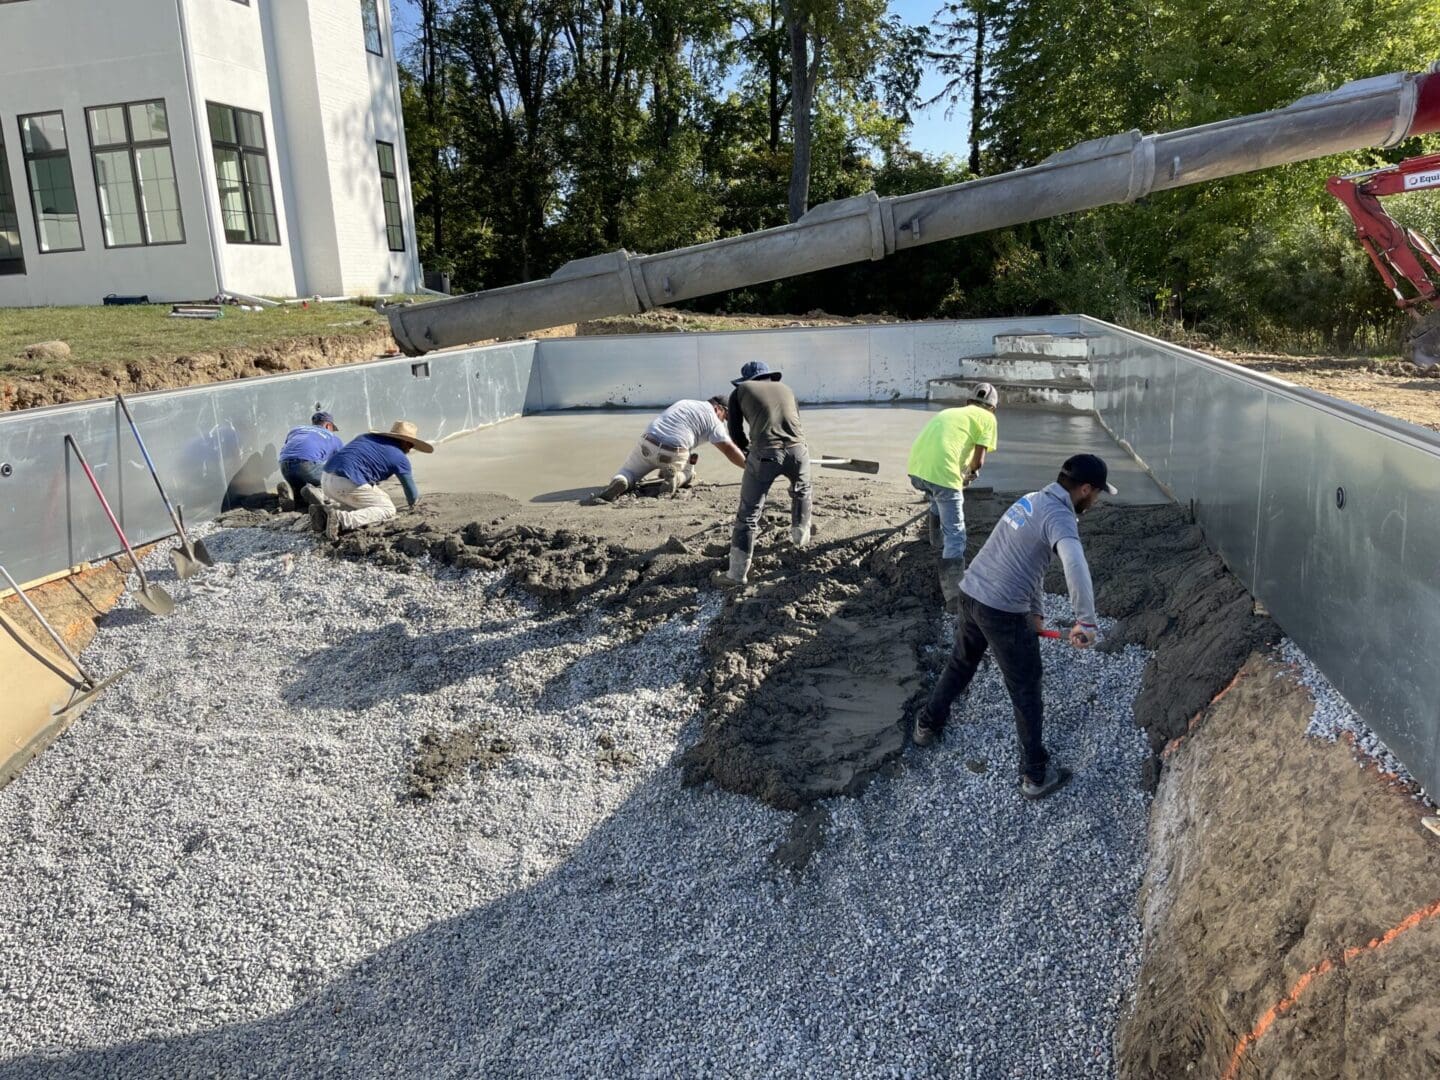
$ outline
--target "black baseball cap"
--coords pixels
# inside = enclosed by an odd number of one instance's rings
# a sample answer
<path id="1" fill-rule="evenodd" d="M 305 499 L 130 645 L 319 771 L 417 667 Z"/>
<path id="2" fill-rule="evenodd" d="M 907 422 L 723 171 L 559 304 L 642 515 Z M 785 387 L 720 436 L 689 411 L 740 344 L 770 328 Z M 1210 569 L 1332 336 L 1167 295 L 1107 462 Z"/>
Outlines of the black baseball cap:
<path id="1" fill-rule="evenodd" d="M 1067 459 L 1062 466 L 1060 474 L 1079 484 L 1087 484 L 1106 491 L 1112 495 L 1118 494 L 1117 488 L 1108 483 L 1108 467 L 1103 459 L 1093 454 L 1077 454 Z"/>

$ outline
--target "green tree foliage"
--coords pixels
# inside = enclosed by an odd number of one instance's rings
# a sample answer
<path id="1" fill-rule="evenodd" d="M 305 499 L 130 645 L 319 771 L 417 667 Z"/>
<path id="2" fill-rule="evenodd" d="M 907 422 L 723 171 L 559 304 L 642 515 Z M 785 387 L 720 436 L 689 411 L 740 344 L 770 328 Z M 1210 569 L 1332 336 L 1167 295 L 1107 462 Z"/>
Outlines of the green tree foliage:
<path id="1" fill-rule="evenodd" d="M 1423 66 L 1440 52 L 1433 0 L 1049 0 L 942 0 L 933 27 L 907 27 L 879 0 L 407 0 L 423 28 L 401 74 L 422 258 L 469 290 L 543 277 L 568 260 L 619 248 L 654 252 L 782 224 L 818 203 L 874 190 L 883 195 L 921 190 L 1028 165 L 1084 140 L 1128 130 L 1163 131 L 1269 109 L 1365 75 Z M 909 317 L 1084 311 L 1108 318 L 1171 318 L 1216 334 L 1345 348 L 1385 341 L 1399 321 L 1390 299 L 1356 245 L 1348 218 L 1323 188 L 1326 175 L 1383 164 L 1423 150 L 1416 140 L 1386 152 L 1349 155 L 1158 193 L 1133 206 L 1112 207 L 913 250 L 900 256 L 710 298 L 711 307 L 888 313 Z M 921 73 L 928 63 L 947 80 L 928 108 L 964 110 L 971 126 L 964 162 L 920 153 L 906 143 Z M 1440 199 L 1407 198 L 1399 216 L 1432 233 L 1440 222 Z"/>

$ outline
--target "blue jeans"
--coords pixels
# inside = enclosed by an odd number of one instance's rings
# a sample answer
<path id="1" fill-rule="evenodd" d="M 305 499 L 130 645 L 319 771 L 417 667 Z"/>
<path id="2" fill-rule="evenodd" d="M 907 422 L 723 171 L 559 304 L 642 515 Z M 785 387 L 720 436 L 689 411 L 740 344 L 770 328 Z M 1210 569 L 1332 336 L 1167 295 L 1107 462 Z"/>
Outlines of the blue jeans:
<path id="1" fill-rule="evenodd" d="M 949 488 L 909 475 L 912 487 L 926 494 L 930 500 L 930 514 L 938 516 L 943 537 L 942 559 L 964 559 L 966 548 L 966 533 L 963 510 L 963 490 Z"/>
<path id="2" fill-rule="evenodd" d="M 320 487 L 323 466 L 321 462 L 286 460 L 280 462 L 280 470 L 282 478 L 291 488 L 293 496 L 298 500 L 304 487 L 309 484 Z"/>

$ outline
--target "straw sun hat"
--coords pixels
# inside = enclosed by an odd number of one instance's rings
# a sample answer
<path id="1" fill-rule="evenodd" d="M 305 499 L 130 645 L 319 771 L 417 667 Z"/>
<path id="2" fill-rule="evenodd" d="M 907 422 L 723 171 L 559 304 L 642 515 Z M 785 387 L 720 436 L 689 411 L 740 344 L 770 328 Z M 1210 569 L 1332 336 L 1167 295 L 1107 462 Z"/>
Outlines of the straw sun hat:
<path id="1" fill-rule="evenodd" d="M 424 453 L 432 453 L 434 449 L 432 444 L 419 438 L 416 425 L 406 420 L 400 420 L 395 422 L 389 431 L 372 431 L 371 434 L 385 436 L 389 438 L 408 443 L 411 447 Z"/>

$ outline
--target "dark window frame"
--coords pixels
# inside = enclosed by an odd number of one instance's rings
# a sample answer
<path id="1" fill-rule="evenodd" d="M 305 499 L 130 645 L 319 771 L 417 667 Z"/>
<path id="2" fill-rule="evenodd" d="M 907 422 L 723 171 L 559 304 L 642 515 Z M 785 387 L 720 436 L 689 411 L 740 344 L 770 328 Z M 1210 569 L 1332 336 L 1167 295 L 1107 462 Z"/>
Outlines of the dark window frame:
<path id="1" fill-rule="evenodd" d="M 0 256 L 0 276 L 25 276 L 27 272 L 25 264 L 23 241 L 19 229 L 20 217 L 15 197 L 15 192 L 2 123 L 0 126 L 0 189 L 8 187 L 10 206 L 9 214 L 15 218 L 15 229 L 18 243 L 17 254 L 7 257 Z"/>
<path id="2" fill-rule="evenodd" d="M 239 163 L 242 200 L 247 230 L 252 239 L 234 239 L 225 227 L 223 195 L 220 203 L 221 215 L 220 226 L 227 243 L 264 246 L 283 246 L 279 221 L 280 216 L 276 197 L 263 112 L 206 100 L 207 121 L 210 131 L 213 164 L 215 150 L 221 150 L 236 153 Z M 275 240 L 256 239 L 255 211 L 251 194 L 252 186 L 258 186 L 249 174 L 248 156 L 258 154 L 264 159 L 266 172 L 265 183 L 270 192 L 275 232 Z M 210 116 L 210 109 L 223 109 L 231 113 L 231 126 L 235 129 L 237 142 L 219 139 Z M 239 142 L 241 129 L 239 114 L 249 114 L 257 119 L 262 143 L 258 147 Z M 221 182 L 219 166 L 215 164 L 217 191 Z"/>
<path id="3" fill-rule="evenodd" d="M 388 250 L 392 252 L 406 252 L 404 211 L 399 189 L 398 163 L 395 144 L 377 139 L 377 156 L 381 180 L 382 196 Z M 390 150 L 391 172 L 385 172 L 382 148 Z M 392 200 L 387 189 L 387 180 L 393 184 L 394 196 Z M 392 226 L 390 219 L 390 212 L 393 205 L 397 222 Z M 399 238 L 397 247 L 394 236 L 397 232 Z"/>
<path id="4" fill-rule="evenodd" d="M 384 25 L 380 7 L 380 0 L 359 0 L 361 8 L 362 33 L 365 37 L 365 46 L 367 53 L 384 58 Z M 376 46 L 372 49 L 369 37 L 369 25 L 366 21 L 366 12 L 367 6 L 375 12 L 375 36 Z"/>
<path id="5" fill-rule="evenodd" d="M 75 186 L 73 165 L 69 143 L 69 131 L 65 124 L 64 110 L 58 109 L 20 115 L 17 120 L 23 169 L 29 194 L 39 254 L 64 254 L 85 250 L 84 229 L 78 203 L 78 190 Z M 32 161 L 51 160 L 63 157 L 66 164 L 72 195 L 76 204 L 75 216 L 79 243 L 77 247 L 46 248 L 40 218 L 40 209 L 36 202 L 36 194 L 30 176 L 29 166 Z M 66 145 L 64 150 L 33 153 L 25 146 L 24 121 L 59 115 Z"/>
<path id="6" fill-rule="evenodd" d="M 85 109 L 87 139 L 91 148 L 92 168 L 96 185 L 97 199 L 101 221 L 102 242 L 107 250 L 154 246 L 178 246 L 187 242 L 182 209 L 179 204 L 179 184 L 178 173 L 175 169 L 173 148 L 168 133 L 169 117 L 168 104 L 163 97 L 89 107 Z M 130 155 L 131 177 L 143 240 L 134 244 L 111 244 L 106 234 L 104 206 L 99 202 L 101 186 L 97 156 L 102 153 L 109 153 L 124 149 Z M 175 184 L 181 239 L 156 241 L 149 238 L 150 231 L 145 212 L 139 167 L 135 157 L 136 151 L 164 147 L 170 152 L 172 173 Z M 131 107 L 158 103 L 165 109 L 167 136 L 164 140 L 135 140 L 129 111 Z M 126 141 L 96 148 L 91 120 L 91 112 L 116 108 L 121 109 L 125 126 Z"/>

